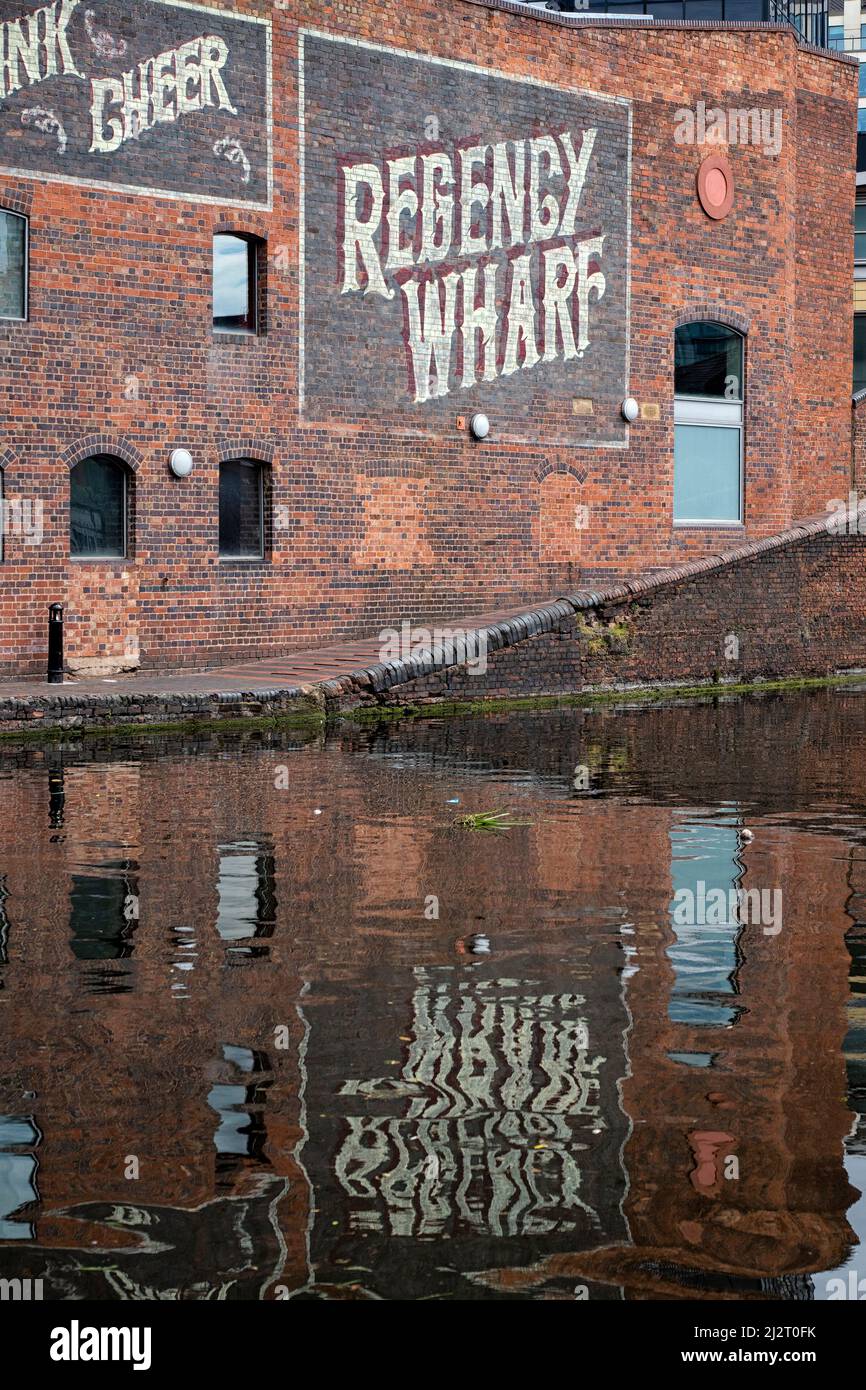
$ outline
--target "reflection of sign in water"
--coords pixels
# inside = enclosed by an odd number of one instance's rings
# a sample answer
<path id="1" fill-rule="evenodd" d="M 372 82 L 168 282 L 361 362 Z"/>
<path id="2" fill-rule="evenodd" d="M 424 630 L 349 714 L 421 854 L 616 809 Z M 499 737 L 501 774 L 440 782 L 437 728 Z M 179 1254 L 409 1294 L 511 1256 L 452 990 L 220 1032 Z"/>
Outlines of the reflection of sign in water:
<path id="1" fill-rule="evenodd" d="M 630 115 L 627 101 L 307 31 L 301 35 L 301 135 L 305 190 L 301 247 L 304 288 L 304 409 L 322 419 L 401 409 L 412 426 L 434 426 L 455 408 L 483 402 L 504 429 L 502 411 L 514 410 L 515 427 L 526 430 L 527 410 L 544 398 L 550 427 L 571 443 L 622 445 L 625 437 L 618 404 L 627 393 Z M 580 417 L 573 407 L 575 398 L 593 398 L 593 413 Z"/>
<path id="2" fill-rule="evenodd" d="M 581 995 L 527 994 L 525 982 L 501 979 L 477 981 L 417 969 L 410 1045 L 401 1076 L 345 1083 L 341 1094 L 380 1111 L 382 1100 L 397 1106 L 401 1115 L 364 1114 L 347 1116 L 348 1130 L 336 1158 L 336 1176 L 350 1202 L 351 1220 L 357 1230 L 418 1237 L 452 1234 L 459 1229 L 498 1236 L 533 1235 L 600 1227 L 600 1219 L 583 1196 L 581 1166 L 589 1137 L 606 1128 L 600 1112 L 600 1071 L 605 1059 L 592 1054 Z"/>
<path id="3" fill-rule="evenodd" d="M 0 0 L 0 163 L 9 173 L 32 173 L 73 182 L 109 184 L 135 192 L 166 192 L 203 201 L 269 206 L 270 197 L 271 135 L 270 24 L 254 16 L 231 14 L 179 0 L 63 0 L 28 10 L 20 0 Z"/>

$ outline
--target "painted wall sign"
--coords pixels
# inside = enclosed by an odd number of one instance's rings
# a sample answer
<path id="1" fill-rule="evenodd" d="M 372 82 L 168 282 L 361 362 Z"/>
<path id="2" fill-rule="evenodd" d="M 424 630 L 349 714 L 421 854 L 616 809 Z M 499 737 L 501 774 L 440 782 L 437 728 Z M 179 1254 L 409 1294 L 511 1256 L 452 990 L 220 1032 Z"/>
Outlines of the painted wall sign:
<path id="1" fill-rule="evenodd" d="M 455 411 L 485 410 L 497 435 L 616 447 L 627 439 L 618 404 L 628 392 L 631 113 L 628 102 L 306 30 L 301 36 L 300 62 L 303 183 L 301 252 L 303 288 L 301 359 L 302 413 L 309 420 L 334 421 L 377 418 L 419 429 L 448 429 Z M 574 398 L 593 399 L 593 413 L 574 412 Z"/>
<path id="2" fill-rule="evenodd" d="M 35 176 L 245 206 L 270 207 L 272 174 L 271 31 L 268 22 L 178 0 L 58 0 L 29 9 L 21 0 L 0 0 L 0 164 L 3 172 Z"/>

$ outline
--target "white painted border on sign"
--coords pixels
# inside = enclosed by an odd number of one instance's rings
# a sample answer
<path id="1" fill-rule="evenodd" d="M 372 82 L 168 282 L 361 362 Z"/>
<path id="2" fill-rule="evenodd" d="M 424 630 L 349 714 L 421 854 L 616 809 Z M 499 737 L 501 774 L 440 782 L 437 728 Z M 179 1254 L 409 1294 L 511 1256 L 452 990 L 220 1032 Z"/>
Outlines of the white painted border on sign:
<path id="1" fill-rule="evenodd" d="M 305 397 L 305 311 L 306 295 L 305 272 L 305 202 L 306 180 L 305 153 L 306 129 L 304 59 L 306 36 L 393 55 L 407 59 L 461 70 L 473 75 L 498 79 L 584 97 L 626 107 L 628 122 L 626 177 L 625 391 L 624 396 L 629 395 L 630 357 L 631 232 L 631 187 L 633 119 L 632 102 L 627 98 L 559 84 L 530 76 L 517 75 L 455 59 L 449 59 L 307 27 L 298 30 L 299 172 L 299 323 L 298 346 L 298 402 L 299 422 L 338 429 L 341 425 L 325 421 L 304 421 Z M 544 440 L 550 446 L 568 448 L 628 448 L 630 428 L 625 424 L 623 441 L 604 441 Z M 429 437 L 434 428 L 430 427 L 404 428 L 403 433 Z M 526 439 L 512 435 L 500 435 L 505 442 L 538 444 L 539 438 Z"/>
<path id="2" fill-rule="evenodd" d="M 267 199 L 263 202 L 184 192 L 179 190 L 118 183 L 105 179 L 80 177 L 11 167 L 0 165 L 0 175 L 88 188 L 98 188 L 104 191 L 162 198 L 200 204 L 242 208 L 261 211 L 271 211 L 273 206 L 273 124 L 272 21 L 261 17 L 195 3 L 190 0 L 146 0 L 167 7 L 214 15 L 228 20 L 254 23 L 265 27 L 267 163 Z"/>

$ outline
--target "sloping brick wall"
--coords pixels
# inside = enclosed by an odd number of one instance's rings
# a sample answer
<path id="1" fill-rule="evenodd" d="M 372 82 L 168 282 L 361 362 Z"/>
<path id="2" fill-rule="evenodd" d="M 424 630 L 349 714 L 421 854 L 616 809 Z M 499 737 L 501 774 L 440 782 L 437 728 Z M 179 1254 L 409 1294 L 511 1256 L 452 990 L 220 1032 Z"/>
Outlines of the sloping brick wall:
<path id="1" fill-rule="evenodd" d="M 828 675 L 866 667 L 866 515 L 852 518 L 845 535 L 832 534 L 822 516 L 778 536 L 745 545 L 729 553 L 593 593 L 581 593 L 487 630 L 487 670 L 474 669 L 443 650 L 387 664 L 324 687 L 329 707 L 345 709 L 378 704 L 414 705 L 437 701 L 467 701 L 530 695 L 554 695 L 637 684 L 733 683 L 763 679 Z"/>

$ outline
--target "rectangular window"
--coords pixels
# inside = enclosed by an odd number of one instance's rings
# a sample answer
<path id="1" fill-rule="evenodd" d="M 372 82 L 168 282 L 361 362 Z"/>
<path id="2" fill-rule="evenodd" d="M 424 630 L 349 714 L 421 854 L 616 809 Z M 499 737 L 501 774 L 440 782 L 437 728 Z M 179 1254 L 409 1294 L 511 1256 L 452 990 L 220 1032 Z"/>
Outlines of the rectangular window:
<path id="1" fill-rule="evenodd" d="M 844 49 L 844 25 L 830 25 L 828 29 L 828 47 L 832 49 Z"/>
<path id="2" fill-rule="evenodd" d="M 28 229 L 27 218 L 0 209 L 0 319 L 26 320 L 27 315 L 27 283 Z"/>
<path id="3" fill-rule="evenodd" d="M 854 314 L 854 353 L 853 376 L 853 392 L 866 388 L 866 314 Z"/>
<path id="4" fill-rule="evenodd" d="M 236 460 L 220 464 L 219 497 L 219 553 L 221 557 L 233 559 L 261 559 L 264 555 L 264 503 L 263 470 L 258 463 L 242 460 Z"/>
<path id="5" fill-rule="evenodd" d="M 215 332 L 228 332 L 254 334 L 258 331 L 257 308 L 257 244 L 254 239 L 219 233 L 213 237 L 213 327 Z"/>
<path id="6" fill-rule="evenodd" d="M 859 202 L 855 205 L 854 218 L 854 256 L 855 262 L 866 262 L 866 202 Z"/>
<path id="7" fill-rule="evenodd" d="M 679 524 L 740 524 L 742 519 L 741 448 L 741 426 L 721 423 L 725 407 L 706 404 L 705 419 L 688 422 L 676 418 L 681 408 L 677 402 L 675 410 L 674 453 L 674 523 Z M 710 415 L 719 415 L 719 423 L 710 422 Z M 730 406 L 731 415 L 740 408 Z"/>
<path id="8" fill-rule="evenodd" d="M 767 19 L 766 6 L 766 0 L 725 0 L 724 9 L 724 17 L 726 21 L 763 21 Z"/>

